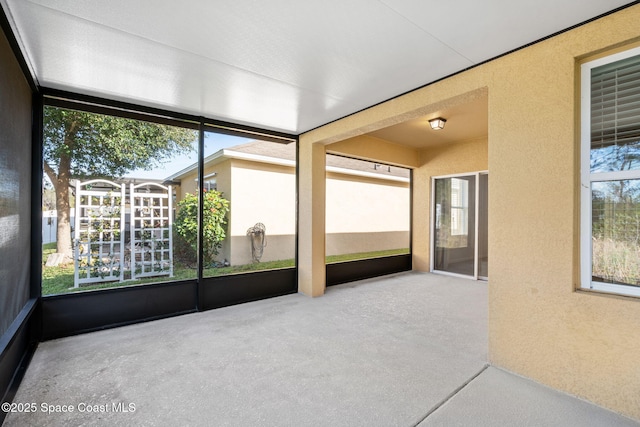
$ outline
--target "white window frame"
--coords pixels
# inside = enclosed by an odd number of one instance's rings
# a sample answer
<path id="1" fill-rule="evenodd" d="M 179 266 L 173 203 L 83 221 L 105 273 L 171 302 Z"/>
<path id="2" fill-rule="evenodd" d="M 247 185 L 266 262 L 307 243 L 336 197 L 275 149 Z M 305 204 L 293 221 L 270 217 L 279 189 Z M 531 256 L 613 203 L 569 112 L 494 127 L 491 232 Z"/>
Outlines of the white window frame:
<path id="1" fill-rule="evenodd" d="M 217 191 L 217 181 L 216 177 L 218 173 L 214 172 L 204 176 L 204 190 L 209 191 L 213 190 Z M 200 179 L 196 178 L 194 179 L 196 186 L 196 190 L 199 189 L 199 180 Z M 211 188 L 214 187 L 216 188 Z"/>
<path id="2" fill-rule="evenodd" d="M 640 170 L 605 172 L 598 172 L 592 173 L 590 161 L 591 147 L 591 69 L 635 56 L 640 56 L 640 46 L 608 56 L 581 64 L 581 198 L 580 269 L 580 289 L 599 291 L 630 296 L 640 296 L 640 288 L 627 285 L 592 281 L 592 183 L 634 179 L 640 179 Z"/>

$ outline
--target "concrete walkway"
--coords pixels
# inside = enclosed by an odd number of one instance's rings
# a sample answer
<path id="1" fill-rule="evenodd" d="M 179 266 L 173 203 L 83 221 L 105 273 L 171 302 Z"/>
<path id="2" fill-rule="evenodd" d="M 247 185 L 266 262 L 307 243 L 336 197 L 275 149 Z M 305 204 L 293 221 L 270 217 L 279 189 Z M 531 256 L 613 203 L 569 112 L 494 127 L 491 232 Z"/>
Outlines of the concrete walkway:
<path id="1" fill-rule="evenodd" d="M 408 273 L 329 288 L 325 296 L 315 299 L 294 295 L 42 343 L 39 347 L 14 402 L 35 404 L 35 413 L 9 413 L 5 426 L 101 426 L 105 425 L 144 426 L 402 426 L 469 425 L 640 426 L 626 418 L 487 365 L 487 283 L 421 273 Z"/>
<path id="2" fill-rule="evenodd" d="M 476 427 L 493 426 L 561 426 L 565 427 L 598 426 L 606 427 L 621 426 L 638 427 L 639 423 L 589 403 L 496 368 L 489 367 L 440 407 L 431 413 L 419 427 L 446 426 L 472 426 Z"/>

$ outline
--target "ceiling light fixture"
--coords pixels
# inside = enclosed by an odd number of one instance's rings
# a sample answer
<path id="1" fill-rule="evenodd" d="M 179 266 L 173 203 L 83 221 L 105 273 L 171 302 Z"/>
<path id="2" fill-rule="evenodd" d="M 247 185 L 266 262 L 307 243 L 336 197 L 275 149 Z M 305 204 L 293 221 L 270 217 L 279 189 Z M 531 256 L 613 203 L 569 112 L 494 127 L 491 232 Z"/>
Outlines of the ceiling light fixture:
<path id="1" fill-rule="evenodd" d="M 429 122 L 430 125 L 433 130 L 440 130 L 444 128 L 446 121 L 446 119 L 439 117 L 438 118 L 430 119 Z"/>

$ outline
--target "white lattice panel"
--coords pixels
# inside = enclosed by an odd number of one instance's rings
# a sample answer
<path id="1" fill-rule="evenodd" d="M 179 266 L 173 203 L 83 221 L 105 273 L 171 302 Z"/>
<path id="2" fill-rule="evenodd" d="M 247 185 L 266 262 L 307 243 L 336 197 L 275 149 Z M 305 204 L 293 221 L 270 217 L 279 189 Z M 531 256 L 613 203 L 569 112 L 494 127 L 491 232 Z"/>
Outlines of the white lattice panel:
<path id="1" fill-rule="evenodd" d="M 172 226 L 172 193 L 171 186 L 163 186 L 159 184 L 146 183 L 137 185 L 131 184 L 129 193 L 130 203 L 130 241 L 129 245 L 130 255 L 129 261 L 132 279 L 160 276 L 164 275 L 173 276 L 173 249 Z"/>
<path id="2" fill-rule="evenodd" d="M 93 180 L 76 184 L 76 209 L 74 235 L 75 263 L 74 282 L 75 287 L 86 284 L 124 280 L 123 258 L 125 215 L 124 209 L 125 197 L 125 186 L 104 180 Z"/>

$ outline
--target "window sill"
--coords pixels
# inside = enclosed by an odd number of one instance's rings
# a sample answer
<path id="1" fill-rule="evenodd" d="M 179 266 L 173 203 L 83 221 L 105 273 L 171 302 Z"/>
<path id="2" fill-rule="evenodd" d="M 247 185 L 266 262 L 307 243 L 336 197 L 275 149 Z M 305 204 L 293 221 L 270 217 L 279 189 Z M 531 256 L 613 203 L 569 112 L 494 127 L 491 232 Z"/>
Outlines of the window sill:
<path id="1" fill-rule="evenodd" d="M 607 297 L 612 297 L 618 299 L 631 300 L 636 301 L 640 301 L 640 292 L 640 288 L 638 288 L 639 294 L 632 294 L 618 290 L 608 290 L 597 288 L 589 288 L 577 287 L 575 292 L 587 295 L 597 295 Z M 632 288 L 635 290 L 636 288 Z"/>

